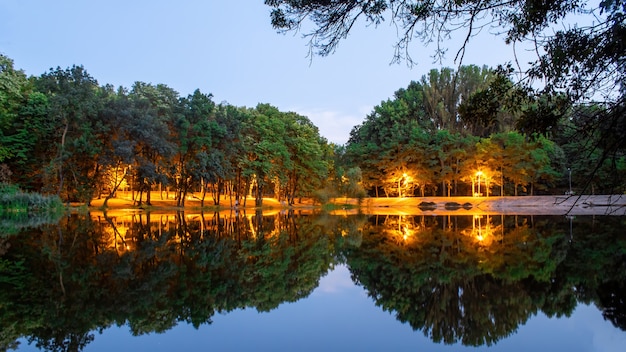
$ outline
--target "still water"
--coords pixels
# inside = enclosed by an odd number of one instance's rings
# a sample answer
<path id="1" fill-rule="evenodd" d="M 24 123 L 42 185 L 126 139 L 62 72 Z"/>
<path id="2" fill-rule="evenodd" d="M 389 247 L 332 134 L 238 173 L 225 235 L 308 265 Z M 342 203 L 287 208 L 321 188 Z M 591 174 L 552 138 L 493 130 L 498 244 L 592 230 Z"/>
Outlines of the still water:
<path id="1" fill-rule="evenodd" d="M 626 344 L 626 217 L 612 216 L 576 217 L 524 215 L 354 215 L 304 214 L 296 211 L 267 213 L 120 213 L 72 215 L 57 223 L 25 228 L 2 222 L 0 245 L 0 347 L 24 351 L 207 351 L 461 351 L 465 350 L 516 351 L 543 350 L 592 351 L 623 351 Z"/>

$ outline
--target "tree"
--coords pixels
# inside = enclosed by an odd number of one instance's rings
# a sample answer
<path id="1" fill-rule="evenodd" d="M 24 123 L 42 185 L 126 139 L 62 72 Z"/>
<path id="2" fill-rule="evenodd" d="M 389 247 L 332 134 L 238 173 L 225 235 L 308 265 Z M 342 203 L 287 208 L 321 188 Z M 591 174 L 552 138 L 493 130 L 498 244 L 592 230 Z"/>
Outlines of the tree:
<path id="1" fill-rule="evenodd" d="M 103 140 L 107 138 L 107 133 L 105 125 L 99 118 L 98 112 L 102 103 L 102 95 L 97 82 L 82 66 L 73 66 L 66 69 L 59 68 L 51 70 L 35 80 L 35 88 L 47 96 L 49 103 L 48 118 L 51 122 L 52 131 L 50 141 L 55 153 L 53 160 L 45 160 L 49 165 L 47 174 L 48 180 L 44 185 L 51 186 L 56 182 L 56 193 L 64 196 L 69 200 L 77 200 L 89 203 L 93 197 L 103 171 L 98 162 L 102 149 Z"/>
<path id="2" fill-rule="evenodd" d="M 16 154 L 16 152 L 11 148 L 14 144 L 10 141 L 12 132 L 10 129 L 17 120 L 18 113 L 20 108 L 26 99 L 25 94 L 28 86 L 28 81 L 23 71 L 14 69 L 13 62 L 14 61 L 4 55 L 0 54 L 0 163 Z"/>
<path id="3" fill-rule="evenodd" d="M 569 119 L 562 120 L 552 137 L 564 152 L 565 162 L 561 171 L 562 176 L 568 174 L 567 168 L 571 170 L 573 184 L 578 192 L 588 192 L 592 193 L 601 192 L 605 194 L 618 194 L 624 192 L 626 184 L 625 172 L 626 148 L 622 147 L 626 141 L 618 138 L 618 131 L 624 128 L 624 119 L 609 125 L 604 125 L 599 118 L 606 112 L 605 107 L 601 105 L 574 105 Z M 564 177 L 564 186 L 567 186 L 567 177 Z"/>
<path id="4" fill-rule="evenodd" d="M 517 118 L 523 102 L 528 99 L 528 92 L 515 86 L 508 76 L 509 72 L 498 69 L 490 76 L 485 85 L 467 94 L 465 99 L 461 102 L 458 109 L 459 117 L 464 129 L 473 135 L 485 138 L 494 133 L 505 132 L 514 129 Z"/>
<path id="5" fill-rule="evenodd" d="M 286 182 L 286 175 L 280 171 L 292 167 L 284 140 L 286 130 L 285 121 L 280 117 L 281 113 L 277 108 L 267 104 L 259 104 L 254 111 L 254 115 L 246 127 L 244 146 L 246 157 L 243 161 L 245 166 L 243 167 L 245 176 L 252 179 L 256 205 L 261 206 L 265 192 L 268 192 L 267 187 L 274 182 L 279 183 Z"/>
<path id="6" fill-rule="evenodd" d="M 461 103 L 472 96 L 476 91 L 484 88 L 493 80 L 494 72 L 485 66 L 481 68 L 474 65 L 469 66 L 461 66 L 456 72 L 450 68 L 443 68 L 439 70 L 433 69 L 427 75 L 421 78 L 421 84 L 423 88 L 424 100 L 424 107 L 426 111 L 426 117 L 432 121 L 434 128 L 438 130 L 446 129 L 452 132 L 461 132 L 464 128 L 462 121 L 458 117 L 458 108 Z"/>
<path id="7" fill-rule="evenodd" d="M 134 162 L 134 154 L 133 141 L 129 139 L 130 103 L 125 89 L 121 87 L 116 91 L 113 86 L 108 85 L 101 88 L 104 102 L 98 113 L 107 128 L 107 138 L 103 138 L 103 151 L 99 158 L 99 162 L 104 169 L 102 181 L 99 184 L 99 196 L 105 195 L 104 206 L 107 206 L 109 200 L 115 196 L 118 190 L 126 180 L 127 175 Z"/>
<path id="8" fill-rule="evenodd" d="M 456 72 L 451 69 L 432 70 L 417 82 L 411 82 L 407 88 L 398 90 L 394 95 L 394 99 L 381 102 L 366 119 L 362 125 L 354 127 L 346 148 L 347 161 L 361 169 L 365 187 L 374 189 L 378 196 L 378 189 L 382 188 L 386 195 L 401 194 L 399 184 L 410 178 L 405 188 L 409 195 L 418 190 L 420 195 L 424 196 L 426 187 L 433 190 L 433 194 L 439 190 L 441 195 L 451 195 L 453 186 L 456 195 L 458 181 L 469 176 L 461 174 L 462 162 L 467 156 L 471 143 L 461 135 L 468 134 L 463 121 L 458 118 L 458 106 L 478 90 L 486 87 L 497 78 L 493 71 L 485 67 L 463 66 Z"/>
<path id="9" fill-rule="evenodd" d="M 347 159 L 361 169 L 364 184 L 366 188 L 374 188 L 377 194 L 380 186 L 383 190 L 396 189 L 398 180 L 407 170 L 408 157 L 412 157 L 406 148 L 414 129 L 420 129 L 418 120 L 410 116 L 408 106 L 403 99 L 382 101 L 366 118 L 362 125 L 356 126 L 352 129 L 346 150 Z"/>
<path id="10" fill-rule="evenodd" d="M 235 204 L 244 203 L 250 179 L 244 175 L 243 166 L 245 162 L 246 155 L 244 142 L 245 138 L 244 134 L 246 126 L 250 123 L 252 116 L 250 109 L 240 108 L 227 104 L 221 104 L 216 108 L 215 119 L 215 129 L 219 131 L 219 136 L 215 134 L 212 138 L 216 145 L 212 149 L 207 156 L 210 162 L 205 170 L 210 178 L 215 180 L 221 177 L 229 183 L 228 188 L 231 206 L 233 202 L 233 195 Z"/>
<path id="11" fill-rule="evenodd" d="M 135 141 L 136 168 L 133 169 L 133 175 L 137 181 L 139 192 L 139 204 L 143 203 L 142 194 L 146 192 L 146 204 L 151 205 L 151 194 L 152 186 L 158 184 L 167 184 L 167 164 L 175 149 L 170 137 L 171 125 L 174 120 L 174 115 L 178 113 L 178 93 L 163 84 L 154 85 L 136 81 L 129 94 L 132 104 L 132 121 L 130 133 L 130 138 Z"/>
<path id="12" fill-rule="evenodd" d="M 54 159 L 54 149 L 39 141 L 51 140 L 54 129 L 54 123 L 48 117 L 49 103 L 48 98 L 45 94 L 38 92 L 31 92 L 23 105 L 19 109 L 18 116 L 4 132 L 0 144 L 9 151 L 9 156 L 5 161 L 10 170 L 20 170 L 13 174 L 12 181 L 18 184 L 24 189 L 34 191 L 39 191 L 44 187 L 45 169 L 41 167 Z"/>
<path id="13" fill-rule="evenodd" d="M 327 178 L 329 170 L 328 160 L 324 152 L 327 142 L 324 138 L 320 136 L 318 128 L 306 117 L 295 113 L 290 112 L 283 115 L 287 121 L 287 128 L 285 141 L 293 167 L 286 170 L 287 174 L 287 181 L 283 192 L 287 199 L 288 204 L 294 204 L 296 196 L 310 195 L 314 191 L 321 188 L 323 181 Z"/>
<path id="14" fill-rule="evenodd" d="M 410 44 L 413 40 L 435 44 L 434 58 L 442 58 L 447 49 L 446 42 L 454 32 L 466 38 L 454 57 L 461 65 L 465 50 L 477 32 L 491 29 L 509 45 L 527 44 L 536 49 L 537 58 L 525 72 L 529 88 L 534 80 L 541 80 L 543 93 L 553 97 L 557 93 L 565 94 L 568 103 L 587 103 L 604 105 L 596 117 L 601 126 L 624 126 L 626 101 L 626 66 L 623 59 L 626 55 L 626 2 L 616 0 L 608 0 L 599 2 L 566 0 L 531 1 L 523 0 L 506 1 L 498 0 L 478 1 L 474 0 L 460 1 L 438 0 L 428 1 L 390 0 L 335 1 L 321 0 L 266 0 L 265 4 L 271 7 L 271 24 L 280 32 L 307 30 L 304 35 L 309 41 L 310 55 L 330 55 L 361 19 L 367 24 L 377 25 L 388 19 L 398 28 L 398 39 L 392 61 L 398 62 L 404 60 L 411 65 Z M 549 114 L 530 114 L 524 130 L 543 133 L 558 124 L 558 119 Z M 614 152 L 626 149 L 626 128 L 601 128 L 605 140 L 622 141 L 614 144 L 601 162 Z"/>
<path id="15" fill-rule="evenodd" d="M 212 94 L 203 94 L 199 90 L 195 90 L 193 94 L 182 100 L 183 109 L 183 113 L 175 117 L 173 142 L 176 146 L 176 151 L 172 165 L 173 171 L 173 181 L 176 186 L 177 194 L 177 202 L 179 206 L 184 206 L 185 199 L 190 188 L 196 183 L 203 183 L 204 179 L 200 176 L 203 168 L 206 164 L 205 156 L 212 148 L 212 131 L 210 121 L 215 109 L 215 103 L 211 100 Z"/>

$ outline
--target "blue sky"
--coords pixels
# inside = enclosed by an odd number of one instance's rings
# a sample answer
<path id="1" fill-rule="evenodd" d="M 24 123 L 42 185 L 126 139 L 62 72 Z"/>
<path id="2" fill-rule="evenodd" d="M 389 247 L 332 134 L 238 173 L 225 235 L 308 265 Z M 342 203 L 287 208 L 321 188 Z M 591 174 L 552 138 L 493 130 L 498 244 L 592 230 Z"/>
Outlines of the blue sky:
<path id="1" fill-rule="evenodd" d="M 345 143 L 353 126 L 360 124 L 375 105 L 391 97 L 397 89 L 406 87 L 411 80 L 418 80 L 431 69 L 443 67 L 431 59 L 434 49 L 417 42 L 413 42 L 412 55 L 419 64 L 410 68 L 404 64 L 391 64 L 396 29 L 386 22 L 376 28 L 360 23 L 332 56 L 307 59 L 307 41 L 299 34 L 277 34 L 270 24 L 269 9 L 261 0 L 206 1 L 202 0 L 120 0 L 98 1 L 63 0 L 0 0 L 0 52 L 13 59 L 17 68 L 22 69 L 29 75 L 39 75 L 54 67 L 68 68 L 72 65 L 83 65 L 89 74 L 101 84 L 129 87 L 136 81 L 166 84 L 185 96 L 198 89 L 205 93 L 212 93 L 216 102 L 227 102 L 233 105 L 253 107 L 260 103 L 269 103 L 284 111 L 294 111 L 307 116 L 330 142 Z M 485 34 L 472 41 L 463 63 L 494 66 L 512 59 L 512 48 L 504 45 L 502 40 Z M 460 42 L 451 40 L 449 58 L 442 66 L 457 67 L 452 60 Z"/>

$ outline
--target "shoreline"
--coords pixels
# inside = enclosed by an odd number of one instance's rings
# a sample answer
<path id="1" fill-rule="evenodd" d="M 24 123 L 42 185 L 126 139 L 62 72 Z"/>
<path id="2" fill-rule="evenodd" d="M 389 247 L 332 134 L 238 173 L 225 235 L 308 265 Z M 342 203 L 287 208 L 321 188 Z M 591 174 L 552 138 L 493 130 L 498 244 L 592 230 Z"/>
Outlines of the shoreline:
<path id="1" fill-rule="evenodd" d="M 547 196 L 533 196 L 473 197 L 469 196 L 451 197 L 364 198 L 359 204 L 356 198 L 335 198 L 328 202 L 338 209 L 328 211 L 332 214 L 360 214 L 439 215 L 475 215 L 479 214 L 534 215 L 626 215 L 626 195 L 551 195 Z M 277 211 L 292 209 L 304 212 L 319 210 L 324 207 L 309 200 L 290 206 L 271 198 L 264 199 L 263 207 L 256 207 L 253 200 L 248 199 L 246 206 L 231 207 L 229 199 L 222 199 L 220 206 L 215 206 L 212 201 L 205 201 L 205 207 L 201 209 L 199 199 L 188 199 L 184 207 L 177 207 L 175 200 L 157 198 L 152 199 L 152 205 L 140 207 L 133 205 L 132 199 L 120 198 L 111 198 L 106 209 L 102 206 L 105 199 L 94 199 L 88 210 L 100 212 L 123 211 L 127 212 L 160 211 L 183 211 L 187 212 L 208 211 L 224 212 L 241 211 Z"/>

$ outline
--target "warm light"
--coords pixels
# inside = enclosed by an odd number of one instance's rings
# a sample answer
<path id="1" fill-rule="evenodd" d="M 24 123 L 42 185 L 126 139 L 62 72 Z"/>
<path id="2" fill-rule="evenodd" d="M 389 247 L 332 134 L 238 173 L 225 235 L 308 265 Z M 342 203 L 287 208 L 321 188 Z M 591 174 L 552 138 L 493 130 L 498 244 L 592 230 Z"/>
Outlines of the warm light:
<path id="1" fill-rule="evenodd" d="M 476 173 L 477 179 L 478 177 L 477 184 L 477 192 L 474 193 L 475 198 L 476 197 L 480 197 L 481 195 L 480 186 L 481 188 L 481 182 L 480 178 L 483 174 L 483 172 L 481 171 L 477 171 Z"/>

